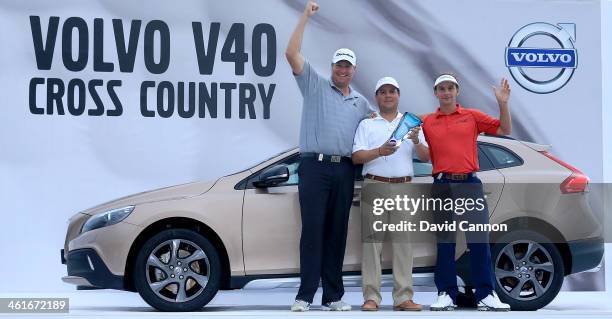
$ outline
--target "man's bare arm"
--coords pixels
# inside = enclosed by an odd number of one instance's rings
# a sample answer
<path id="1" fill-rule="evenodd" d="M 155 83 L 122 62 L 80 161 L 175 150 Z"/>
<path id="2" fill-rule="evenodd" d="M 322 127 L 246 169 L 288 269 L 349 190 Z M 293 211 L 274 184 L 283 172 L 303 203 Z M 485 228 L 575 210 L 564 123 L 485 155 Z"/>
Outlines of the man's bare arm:
<path id="1" fill-rule="evenodd" d="M 499 88 L 493 87 L 496 98 L 499 106 L 500 112 L 500 126 L 497 131 L 497 135 L 510 135 L 512 131 L 512 122 L 508 104 L 508 102 L 511 90 L 507 79 L 503 78 Z"/>
<path id="2" fill-rule="evenodd" d="M 309 1 L 305 7 L 304 12 L 300 18 L 296 27 L 290 39 L 285 53 L 287 61 L 288 61 L 294 74 L 302 74 L 305 60 L 301 53 L 300 54 L 303 35 L 306 24 L 311 16 L 315 14 L 319 9 L 319 7 L 317 3 L 313 1 Z"/>

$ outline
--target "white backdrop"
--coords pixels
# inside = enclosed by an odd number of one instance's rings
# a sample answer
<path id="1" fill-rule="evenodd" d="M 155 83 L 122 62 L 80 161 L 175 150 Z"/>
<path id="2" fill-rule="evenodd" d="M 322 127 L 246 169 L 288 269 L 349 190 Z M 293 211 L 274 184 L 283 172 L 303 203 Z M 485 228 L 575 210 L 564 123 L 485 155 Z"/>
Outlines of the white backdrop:
<path id="1" fill-rule="evenodd" d="M 160 1 L 9 1 L 0 3 L 0 27 L 3 31 L 2 69 L 0 83 L 3 106 L 0 113 L 0 210 L 5 221 L 0 241 L 10 262 L 0 263 L 0 272 L 13 274 L 0 280 L 0 291 L 38 291 L 72 289 L 59 281 L 66 268 L 58 262 L 68 217 L 85 208 L 121 196 L 150 189 L 229 174 L 298 143 L 301 98 L 284 57 L 284 48 L 306 1 Z M 575 46 L 579 63 L 571 80 L 561 90 L 548 94 L 535 94 L 524 89 L 512 80 L 511 106 L 516 138 L 553 145 L 553 153 L 587 173 L 594 182 L 603 181 L 603 152 L 602 113 L 601 1 L 474 0 L 470 1 L 390 1 L 320 0 L 321 10 L 307 26 L 302 52 L 320 72 L 328 74 L 331 55 L 337 47 L 352 47 L 358 55 L 358 67 L 353 86 L 373 102 L 373 85 L 382 76 L 395 76 L 402 87 L 401 109 L 418 113 L 432 112 L 436 103 L 431 91 L 431 82 L 439 72 L 455 71 L 463 84 L 460 102 L 498 116 L 491 86 L 510 74 L 504 59 L 505 48 L 516 31 L 533 22 L 572 23 L 576 26 Z M 143 116 L 141 109 L 141 85 L 143 81 L 170 81 L 176 90 L 179 82 L 203 82 L 209 90 L 213 83 L 262 84 L 271 98 L 269 118 L 265 118 L 261 92 L 256 92 L 253 117 L 239 118 L 238 89 L 232 91 L 231 118 L 225 118 L 225 90 L 218 89 L 218 117 L 198 117 L 182 118 L 175 112 L 168 118 Z M 98 92 L 106 110 L 115 108 L 106 86 L 111 80 L 121 80 L 115 91 L 124 111 L 120 116 L 88 116 L 88 110 L 96 107 L 93 97 L 87 93 L 85 114 L 77 116 L 68 113 L 66 95 L 62 100 L 66 115 L 59 115 L 53 104 L 53 114 L 33 114 L 29 106 L 32 101 L 45 110 L 50 95 L 46 86 L 50 78 L 58 78 L 66 87 L 71 79 L 104 81 Z M 168 70 L 155 75 L 145 66 L 146 28 L 156 19 L 168 26 L 170 47 Z M 132 20 L 142 20 L 132 73 L 120 71 L 112 19 L 120 19 L 127 38 Z M 220 23 L 219 39 L 211 75 L 199 73 L 192 22 L 202 22 L 205 43 L 209 43 L 212 22 Z M 262 66 L 271 62 L 264 57 L 276 56 L 275 70 L 269 77 L 255 74 L 252 36 L 256 25 L 269 24 L 274 28 L 276 51 L 267 52 L 265 44 L 271 37 L 263 37 Z M 234 63 L 221 60 L 221 52 L 232 24 L 244 24 L 246 62 L 243 75 L 237 75 Z M 30 16 L 39 17 L 42 43 L 47 43 L 50 17 L 59 17 L 56 42 L 50 70 L 38 68 L 34 32 Z M 86 68 L 70 72 L 62 60 L 79 60 L 79 43 L 88 47 Z M 74 16 L 86 23 L 88 42 L 78 42 L 79 33 L 65 23 Z M 95 72 L 94 51 L 115 67 L 113 72 Z M 153 37 L 153 63 L 162 61 L 159 31 Z M 147 93 L 148 109 L 157 110 L 156 88 Z M 29 90 L 32 78 L 42 78 L 46 83 Z M 530 45 L 551 46 L 550 40 L 534 40 Z M 102 21 L 103 38 L 94 25 L 96 17 Z M 72 43 L 73 50 L 62 57 L 62 47 Z M 103 50 L 95 50 L 95 41 L 101 39 Z"/>

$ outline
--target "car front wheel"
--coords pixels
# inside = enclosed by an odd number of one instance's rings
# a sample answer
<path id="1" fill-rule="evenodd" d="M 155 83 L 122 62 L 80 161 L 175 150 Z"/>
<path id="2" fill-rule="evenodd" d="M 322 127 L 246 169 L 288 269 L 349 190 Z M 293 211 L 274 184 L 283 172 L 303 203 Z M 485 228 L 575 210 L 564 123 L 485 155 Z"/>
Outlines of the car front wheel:
<path id="1" fill-rule="evenodd" d="M 495 276 L 497 293 L 502 301 L 509 304 L 512 310 L 536 310 L 545 306 L 555 298 L 561 288 L 564 278 L 564 267 L 562 258 L 557 247 L 542 235 L 529 231 L 517 231 L 505 235 L 497 241 L 492 250 L 493 268 Z"/>
<path id="2" fill-rule="evenodd" d="M 161 311 L 194 311 L 200 309 L 210 302 L 219 289 L 221 270 L 221 266 L 219 256 L 214 246 L 203 236 L 195 231 L 184 229 L 169 229 L 161 232 L 147 240 L 136 257 L 134 272 L 135 286 L 142 298 L 151 306 Z"/>

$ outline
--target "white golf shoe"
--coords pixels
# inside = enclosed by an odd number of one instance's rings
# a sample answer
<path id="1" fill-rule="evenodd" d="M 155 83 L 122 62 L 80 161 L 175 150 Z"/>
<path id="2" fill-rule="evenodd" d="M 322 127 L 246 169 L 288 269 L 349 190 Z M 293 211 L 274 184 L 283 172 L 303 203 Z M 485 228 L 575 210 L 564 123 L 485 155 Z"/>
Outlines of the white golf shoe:
<path id="1" fill-rule="evenodd" d="M 430 306 L 430 310 L 433 311 L 450 311 L 455 310 L 456 306 L 451 297 L 445 292 L 439 292 L 437 301 L 431 305 Z"/>
<path id="2" fill-rule="evenodd" d="M 510 311 L 510 306 L 507 304 L 502 302 L 498 297 L 495 292 L 493 292 L 478 302 L 477 309 L 480 311 Z"/>

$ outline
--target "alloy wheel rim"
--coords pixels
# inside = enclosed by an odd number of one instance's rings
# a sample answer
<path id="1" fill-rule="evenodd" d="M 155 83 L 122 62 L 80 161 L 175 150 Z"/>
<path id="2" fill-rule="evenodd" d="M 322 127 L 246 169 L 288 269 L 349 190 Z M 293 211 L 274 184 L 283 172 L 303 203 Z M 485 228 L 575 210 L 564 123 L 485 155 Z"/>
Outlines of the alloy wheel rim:
<path id="1" fill-rule="evenodd" d="M 516 300 L 524 301 L 537 299 L 546 293 L 551 286 L 554 279 L 554 263 L 549 252 L 541 244 L 528 240 L 519 240 L 506 244 L 496 258 L 494 270 L 497 284 L 506 295 Z"/>
<path id="2" fill-rule="evenodd" d="M 145 271 L 147 282 L 151 290 L 160 298 L 167 301 L 179 303 L 190 301 L 202 294 L 208 283 L 210 272 L 210 263 L 208 257 L 198 245 L 188 240 L 182 239 L 171 239 L 160 244 L 150 253 L 145 266 Z"/>

